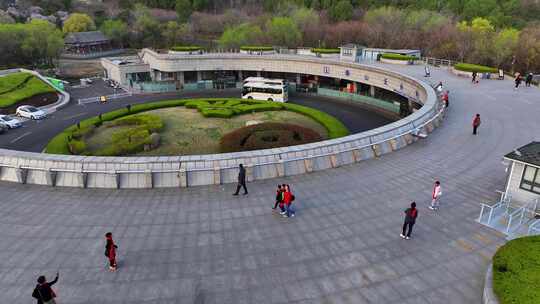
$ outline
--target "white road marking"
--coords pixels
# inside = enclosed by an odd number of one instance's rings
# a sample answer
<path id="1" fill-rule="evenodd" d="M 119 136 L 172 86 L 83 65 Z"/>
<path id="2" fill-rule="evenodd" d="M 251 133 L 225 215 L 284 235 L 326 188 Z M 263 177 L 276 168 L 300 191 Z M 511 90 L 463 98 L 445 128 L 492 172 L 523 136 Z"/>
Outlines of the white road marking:
<path id="1" fill-rule="evenodd" d="M 27 136 L 33 133 L 31 132 L 27 132 L 22 135 L 12 140 L 10 143 L 14 143 Z"/>

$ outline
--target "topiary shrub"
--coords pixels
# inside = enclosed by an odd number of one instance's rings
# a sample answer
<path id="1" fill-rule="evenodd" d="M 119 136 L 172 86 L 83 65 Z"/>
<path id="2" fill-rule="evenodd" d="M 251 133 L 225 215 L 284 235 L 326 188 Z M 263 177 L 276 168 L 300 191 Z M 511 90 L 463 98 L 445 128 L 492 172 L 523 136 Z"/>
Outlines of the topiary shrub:
<path id="1" fill-rule="evenodd" d="M 263 123 L 244 127 L 224 135 L 220 141 L 220 152 L 234 152 L 273 148 L 297 145 L 314 142 L 322 140 L 321 135 L 310 129 L 291 124 L 275 123 Z"/>
<path id="2" fill-rule="evenodd" d="M 194 52 L 202 50 L 202 47 L 198 46 L 174 46 L 170 48 L 171 51 L 182 52 Z"/>
<path id="3" fill-rule="evenodd" d="M 338 54 L 340 53 L 340 49 L 338 48 L 329 48 L 331 49 L 323 48 L 313 48 L 312 47 L 311 52 L 319 54 Z"/>
<path id="4" fill-rule="evenodd" d="M 392 60 L 411 61 L 415 61 L 419 59 L 419 58 L 415 56 L 405 55 L 390 53 L 383 53 L 385 54 L 381 54 L 381 58 L 386 59 Z"/>
<path id="5" fill-rule="evenodd" d="M 242 46 L 241 45 L 240 50 L 245 51 L 273 51 L 274 49 L 273 47 L 269 46 Z"/>
<path id="6" fill-rule="evenodd" d="M 488 73 L 498 73 L 498 69 L 496 68 L 489 67 L 480 65 L 464 63 L 459 63 L 454 65 L 454 69 L 461 71 L 467 72 Z"/>

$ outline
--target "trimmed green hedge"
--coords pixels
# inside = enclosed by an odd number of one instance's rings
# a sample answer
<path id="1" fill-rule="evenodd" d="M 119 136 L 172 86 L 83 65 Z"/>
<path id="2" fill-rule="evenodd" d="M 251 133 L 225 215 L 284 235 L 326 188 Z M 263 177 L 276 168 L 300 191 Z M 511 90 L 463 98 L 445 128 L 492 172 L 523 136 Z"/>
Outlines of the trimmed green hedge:
<path id="1" fill-rule="evenodd" d="M 126 108 L 124 108 L 103 114 L 101 122 L 98 116 L 81 121 L 79 130 L 76 125 L 68 127 L 64 131 L 53 138 L 48 144 L 45 150 L 46 153 L 55 154 L 71 154 L 68 143 L 69 141 L 78 140 L 92 132 L 95 127 L 100 125 L 104 122 L 116 120 L 122 117 L 129 115 L 162 108 L 183 106 L 190 108 L 197 109 L 204 117 L 229 118 L 236 115 L 246 114 L 255 112 L 287 110 L 302 114 L 311 118 L 321 124 L 326 128 L 331 139 L 346 136 L 350 133 L 348 130 L 339 120 L 332 116 L 323 112 L 308 107 L 287 103 L 283 103 L 241 99 L 227 99 L 214 98 L 208 99 L 172 100 L 133 105 L 129 113 Z M 109 155 L 107 152 L 99 155 Z"/>
<path id="2" fill-rule="evenodd" d="M 0 77 L 0 95 L 11 91 L 15 89 L 26 82 L 27 80 L 33 76 L 32 74 L 21 72 L 17 72 L 19 73 L 15 73 Z"/>
<path id="3" fill-rule="evenodd" d="M 202 47 L 196 46 L 175 46 L 170 48 L 171 51 L 184 52 L 190 52 L 199 51 L 203 49 Z"/>
<path id="4" fill-rule="evenodd" d="M 273 51 L 274 49 L 273 47 L 269 46 L 242 46 L 241 45 L 240 50 L 247 51 Z"/>
<path id="5" fill-rule="evenodd" d="M 499 249 L 493 258 L 493 287 L 500 303 L 503 304 L 517 303 L 522 304 L 534 304 L 538 303 L 540 296 L 540 264 L 538 260 L 540 256 L 540 236 L 530 236 L 511 240 Z"/>
<path id="6" fill-rule="evenodd" d="M 2 77 L 0 77 L 0 83 L 7 82 L 0 86 L 5 89 L 3 94 L 0 94 L 0 108 L 4 107 L 8 107 L 13 105 L 25 99 L 38 95 L 48 93 L 53 93 L 57 91 L 35 76 L 27 73 L 21 73 L 31 75 L 21 83 L 21 76 L 17 75 L 15 79 L 9 79 L 10 75 Z M 12 90 L 7 90 L 10 86 Z M 15 85 L 18 83 L 17 87 Z"/>
<path id="7" fill-rule="evenodd" d="M 479 65 L 464 63 L 460 63 L 453 65 L 456 70 L 467 72 L 488 73 L 498 73 L 498 69 L 490 67 Z"/>
<path id="8" fill-rule="evenodd" d="M 381 58 L 386 59 L 392 60 L 413 61 L 418 60 L 419 58 L 415 56 L 405 55 L 389 53 L 383 53 L 385 54 L 381 54 Z"/>
<path id="9" fill-rule="evenodd" d="M 338 54 L 340 53 L 340 49 L 338 48 L 327 49 L 323 48 L 313 48 L 312 47 L 311 52 L 321 54 Z"/>

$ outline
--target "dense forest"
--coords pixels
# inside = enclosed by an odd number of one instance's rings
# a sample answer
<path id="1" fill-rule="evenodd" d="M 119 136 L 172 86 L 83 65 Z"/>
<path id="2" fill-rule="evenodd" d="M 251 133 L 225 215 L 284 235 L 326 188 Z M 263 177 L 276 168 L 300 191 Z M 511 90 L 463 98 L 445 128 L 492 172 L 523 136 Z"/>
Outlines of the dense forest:
<path id="1" fill-rule="evenodd" d="M 540 0 L 403 0 L 204 0 L 113 0 L 80 2 L 75 0 L 19 0 L 17 5 L 38 5 L 44 8 L 47 14 L 54 14 L 58 9 L 84 13 L 70 15 L 69 19 L 55 25 L 65 33 L 95 29 L 100 29 L 119 46 L 135 48 L 147 47 L 166 48 L 176 45 L 200 45 L 210 48 L 236 49 L 243 45 L 264 45 L 298 47 L 334 47 L 351 42 L 373 47 L 402 48 L 420 48 L 424 55 L 524 71 L 540 72 Z M 34 56 L 38 56 L 48 63 L 59 46 L 58 37 L 62 33 L 43 23 L 31 24 L 0 12 L 0 52 L 14 56 L 5 56 L 3 61 L 26 62 L 35 60 Z M 46 51 L 32 49 L 38 45 L 30 43 L 35 33 L 48 33 L 53 38 L 43 42 L 48 46 Z M 0 6 L 6 8 L 5 0 Z"/>

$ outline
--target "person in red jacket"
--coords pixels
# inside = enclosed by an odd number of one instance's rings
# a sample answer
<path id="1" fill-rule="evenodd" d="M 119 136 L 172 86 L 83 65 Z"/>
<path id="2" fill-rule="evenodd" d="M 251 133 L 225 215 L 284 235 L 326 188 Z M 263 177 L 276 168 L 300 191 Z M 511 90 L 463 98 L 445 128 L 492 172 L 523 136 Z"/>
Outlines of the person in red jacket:
<path id="1" fill-rule="evenodd" d="M 105 236 L 106 237 L 106 241 L 105 256 L 107 256 L 109 260 L 109 270 L 112 271 L 116 271 L 117 269 L 116 256 L 116 252 L 117 246 L 114 242 L 112 238 L 112 234 L 111 232 L 107 232 Z"/>
<path id="2" fill-rule="evenodd" d="M 418 211 L 416 208 L 416 203 L 412 201 L 410 208 L 409 208 L 404 211 L 405 214 L 405 218 L 402 230 L 402 232 L 400 236 L 405 239 L 410 239 L 412 231 L 413 226 L 418 215 Z"/>
<path id="3" fill-rule="evenodd" d="M 292 206 L 292 201 L 294 200 L 294 196 L 291 191 L 289 185 L 285 185 L 285 189 L 283 195 L 283 199 L 285 207 L 285 211 L 281 213 L 284 217 L 294 217 L 295 213 Z"/>
<path id="4" fill-rule="evenodd" d="M 477 135 L 477 130 L 481 123 L 480 114 L 476 114 L 475 119 L 474 117 L 472 125 L 473 127 L 473 135 Z"/>

